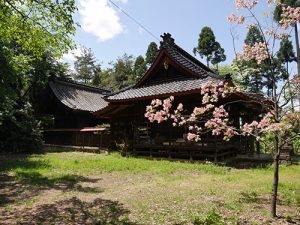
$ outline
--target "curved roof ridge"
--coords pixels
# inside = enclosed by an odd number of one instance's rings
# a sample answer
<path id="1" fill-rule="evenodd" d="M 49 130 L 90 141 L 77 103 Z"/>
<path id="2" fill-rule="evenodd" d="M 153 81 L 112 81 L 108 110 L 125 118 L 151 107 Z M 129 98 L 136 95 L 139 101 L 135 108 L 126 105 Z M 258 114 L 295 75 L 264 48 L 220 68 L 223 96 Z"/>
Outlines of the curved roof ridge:
<path id="1" fill-rule="evenodd" d="M 55 77 L 52 81 L 60 83 L 71 86 L 78 87 L 84 89 L 91 90 L 89 91 L 102 92 L 106 92 L 107 94 L 112 92 L 112 91 L 107 89 L 95 86 L 90 84 L 86 84 L 76 81 L 72 80 L 68 80 L 61 78 Z"/>
<path id="2" fill-rule="evenodd" d="M 49 81 L 49 86 L 53 93 L 60 102 L 70 109 L 82 111 L 91 112 L 97 111 L 107 106 L 108 102 L 105 101 L 104 96 L 109 92 L 97 88 L 72 82 L 54 79 Z"/>

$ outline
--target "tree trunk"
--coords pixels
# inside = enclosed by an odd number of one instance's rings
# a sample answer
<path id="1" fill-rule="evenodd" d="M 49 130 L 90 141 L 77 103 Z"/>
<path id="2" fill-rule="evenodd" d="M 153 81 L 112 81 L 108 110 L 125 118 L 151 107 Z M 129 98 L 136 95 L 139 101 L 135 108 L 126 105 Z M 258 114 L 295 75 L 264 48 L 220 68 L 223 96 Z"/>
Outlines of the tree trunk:
<path id="1" fill-rule="evenodd" d="M 274 146 L 274 171 L 273 184 L 271 200 L 271 215 L 274 219 L 276 216 L 277 196 L 278 189 L 279 175 L 279 162 L 280 152 L 279 139 L 280 141 L 279 133 L 275 131 Z M 274 102 L 274 108 L 275 114 L 274 116 L 275 122 L 279 122 L 279 109 L 277 97 L 276 86 L 276 80 L 273 71 L 272 72 L 272 98 Z"/>
<path id="2" fill-rule="evenodd" d="M 276 214 L 277 198 L 278 192 L 279 174 L 279 164 L 280 152 L 279 148 L 278 137 L 275 137 L 275 143 L 276 153 L 274 159 L 274 169 L 273 186 L 272 190 L 271 205 L 271 215 L 274 219 L 277 215 Z"/>
<path id="3" fill-rule="evenodd" d="M 287 82 L 289 93 L 290 98 L 291 102 L 292 112 L 296 111 L 295 110 L 294 104 L 292 91 L 290 81 L 289 75 L 288 62 L 286 63 L 287 69 L 286 67 L 288 77 L 287 80 Z"/>
<path id="4" fill-rule="evenodd" d="M 298 77 L 300 74 L 300 51 L 299 42 L 298 31 L 297 24 L 295 24 L 295 39 L 296 45 L 297 61 L 297 65 Z"/>
<path id="5" fill-rule="evenodd" d="M 297 61 L 297 71 L 298 73 L 297 75 L 299 78 L 300 74 L 300 53 L 299 40 L 298 33 L 297 22 L 295 25 L 295 39 L 296 45 Z M 300 104 L 300 93 L 298 93 L 298 98 Z"/>

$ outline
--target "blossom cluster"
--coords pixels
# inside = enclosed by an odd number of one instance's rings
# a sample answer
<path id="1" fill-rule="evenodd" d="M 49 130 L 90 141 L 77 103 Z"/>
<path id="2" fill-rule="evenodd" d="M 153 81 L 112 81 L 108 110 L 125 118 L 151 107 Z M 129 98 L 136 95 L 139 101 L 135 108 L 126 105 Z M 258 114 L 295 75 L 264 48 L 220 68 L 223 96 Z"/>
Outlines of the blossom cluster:
<path id="1" fill-rule="evenodd" d="M 170 109 L 172 106 L 172 102 L 174 101 L 174 97 L 172 96 L 162 101 L 159 99 L 153 99 L 150 105 L 146 107 L 146 113 L 144 114 L 148 119 L 151 122 L 157 121 L 159 123 L 163 122 L 161 121 L 165 121 L 171 116 L 170 113 Z M 163 109 L 158 109 L 161 107 Z"/>
<path id="2" fill-rule="evenodd" d="M 184 111 L 183 103 L 179 103 L 175 110 L 172 110 L 174 99 L 173 95 L 165 100 L 156 99 L 152 100 L 151 104 L 146 107 L 145 117 L 147 117 L 150 122 L 156 122 L 160 123 L 167 120 L 173 120 L 173 126 L 181 126 L 188 124 L 189 131 L 187 135 L 187 140 L 196 142 L 201 140 L 201 135 L 209 131 L 213 134 L 211 135 L 222 136 L 224 140 L 228 140 L 236 135 L 253 136 L 258 140 L 263 140 L 263 135 L 276 132 L 282 135 L 286 134 L 296 128 L 300 128 L 300 112 L 287 113 L 279 118 L 275 119 L 275 112 L 271 111 L 265 114 L 263 118 L 259 121 L 254 120 L 249 123 L 245 123 L 240 129 L 229 124 L 229 116 L 224 106 L 219 106 L 217 105 L 220 99 L 228 96 L 229 94 L 240 91 L 238 88 L 230 86 L 221 82 L 217 84 L 213 84 L 212 82 L 206 82 L 201 87 L 202 103 L 200 107 L 195 107 L 190 115 L 183 115 Z"/>
<path id="3" fill-rule="evenodd" d="M 235 22 L 239 24 L 243 24 L 245 21 L 245 17 L 242 15 L 241 14 L 238 18 L 235 14 L 235 13 L 232 12 L 227 18 L 228 21 L 231 22 Z"/>
<path id="4" fill-rule="evenodd" d="M 297 25 L 297 22 L 300 22 L 300 7 L 295 7 L 295 8 L 290 6 L 286 6 L 282 5 L 282 12 L 281 16 L 282 18 L 279 23 L 281 28 L 285 30 L 289 27 L 291 26 L 295 26 L 296 23 Z"/>
<path id="5" fill-rule="evenodd" d="M 261 64 L 264 60 L 268 58 L 269 56 L 267 45 L 268 44 L 261 42 L 257 42 L 259 43 L 256 43 L 252 46 L 245 44 L 243 46 L 243 52 L 242 54 L 238 54 L 238 56 L 237 56 L 239 60 L 247 60 L 245 61 L 253 60 L 253 59 L 257 61 L 258 64 Z"/>
<path id="6" fill-rule="evenodd" d="M 258 140 L 262 140 L 262 135 L 267 134 L 280 133 L 281 135 L 282 136 L 287 134 L 291 131 L 296 128 L 299 128 L 300 124 L 300 112 L 296 111 L 297 112 L 290 112 L 283 115 L 280 119 L 276 121 L 275 119 L 274 112 L 272 111 L 266 114 L 259 122 L 257 121 L 253 121 L 250 123 L 245 123 L 243 126 L 242 131 L 242 135 L 249 135 L 256 136 L 257 141 Z"/>
<path id="7" fill-rule="evenodd" d="M 251 9 L 255 7 L 255 5 L 259 4 L 258 3 L 258 0 L 235 0 L 235 5 L 238 10 L 242 8 L 246 8 Z"/>
<path id="8" fill-rule="evenodd" d="M 173 120 L 173 126 L 182 126 L 188 123 L 189 124 L 189 131 L 187 135 L 187 141 L 197 141 L 201 140 L 200 134 L 204 130 L 211 130 L 213 135 L 224 135 L 224 139 L 228 139 L 232 137 L 235 133 L 233 128 L 227 125 L 228 119 L 228 113 L 223 106 L 216 107 L 216 105 L 220 98 L 225 98 L 229 94 L 238 91 L 240 91 L 239 88 L 228 85 L 222 81 L 217 84 L 211 82 L 207 82 L 201 85 L 200 92 L 202 96 L 202 107 L 195 107 L 193 111 L 190 115 L 185 116 L 183 115 L 184 109 L 182 103 L 179 103 L 176 109 L 172 113 L 171 110 L 172 104 L 174 100 L 173 96 L 163 101 L 156 99 L 152 100 L 150 106 L 147 106 L 145 116 L 151 122 L 156 122 L 160 123 L 169 119 Z M 211 118 L 201 125 L 203 126 L 198 126 L 200 118 Z"/>

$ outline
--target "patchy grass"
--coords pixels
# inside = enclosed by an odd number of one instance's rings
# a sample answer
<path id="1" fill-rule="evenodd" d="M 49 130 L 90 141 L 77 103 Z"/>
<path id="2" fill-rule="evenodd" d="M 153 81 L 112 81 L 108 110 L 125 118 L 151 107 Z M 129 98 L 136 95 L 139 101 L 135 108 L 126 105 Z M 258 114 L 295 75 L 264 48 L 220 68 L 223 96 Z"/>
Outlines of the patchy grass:
<path id="1" fill-rule="evenodd" d="M 241 170 L 209 164 L 181 162 L 172 162 L 165 160 L 150 160 L 135 158 L 123 158 L 119 154 L 103 155 L 87 153 L 71 152 L 67 153 L 50 153 L 43 155 L 21 156 L 0 156 L 0 223 L 9 224 L 54 224 L 61 223 L 66 224 L 74 222 L 80 224 L 261 224 L 300 223 L 300 165 L 280 166 L 279 200 L 278 211 L 281 218 L 276 221 L 269 218 L 269 205 L 273 174 L 272 167 L 248 169 Z"/>

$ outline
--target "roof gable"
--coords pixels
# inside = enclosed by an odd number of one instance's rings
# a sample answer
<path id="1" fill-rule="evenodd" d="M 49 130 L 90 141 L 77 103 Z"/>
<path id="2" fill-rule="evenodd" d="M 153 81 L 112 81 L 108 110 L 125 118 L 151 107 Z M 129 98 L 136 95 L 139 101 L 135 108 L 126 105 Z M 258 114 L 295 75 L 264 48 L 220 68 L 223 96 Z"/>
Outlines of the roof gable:
<path id="1" fill-rule="evenodd" d="M 144 86 L 151 85 L 153 80 L 164 82 L 165 80 L 163 75 L 162 77 L 162 70 L 164 69 L 165 74 L 168 74 L 168 69 L 172 67 L 174 75 L 173 79 L 176 80 L 178 79 L 178 73 L 181 73 L 181 77 L 189 79 L 194 78 L 205 78 L 209 76 L 216 78 L 220 78 L 219 74 L 216 74 L 206 66 L 198 60 L 181 48 L 175 44 L 174 40 L 169 33 L 165 33 L 161 36 L 163 39 L 160 44 L 160 50 L 158 55 L 156 59 L 146 73 L 137 83 L 134 87 L 139 87 Z"/>

